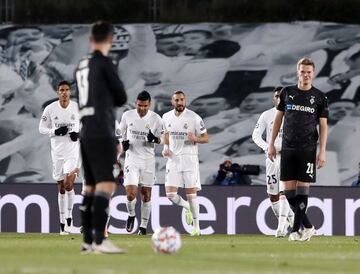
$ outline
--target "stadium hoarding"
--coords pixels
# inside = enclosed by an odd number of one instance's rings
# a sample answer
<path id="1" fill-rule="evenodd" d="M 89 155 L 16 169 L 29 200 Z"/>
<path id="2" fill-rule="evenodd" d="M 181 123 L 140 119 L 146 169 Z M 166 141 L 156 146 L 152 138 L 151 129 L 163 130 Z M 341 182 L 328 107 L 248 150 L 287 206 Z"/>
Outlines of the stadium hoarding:
<path id="1" fill-rule="evenodd" d="M 276 220 L 270 206 L 270 202 L 267 197 L 265 187 L 261 186 L 203 186 L 203 190 L 199 192 L 200 212 L 200 223 L 202 235 L 217 234 L 257 234 L 274 235 L 276 227 Z M 56 184 L 28 184 L 0 184 L 0 232 L 39 232 L 46 233 L 59 232 L 59 222 Z M 308 213 L 311 220 L 317 229 L 319 235 L 344 235 L 351 236 L 360 234 L 360 192 L 360 188 L 340 187 L 312 187 L 310 195 Z M 182 233 L 190 232 L 190 227 L 186 224 L 184 212 L 179 207 L 173 206 L 166 197 L 163 186 L 155 185 L 153 190 L 151 219 L 148 228 L 150 232 L 161 226 L 173 226 Z M 124 228 L 127 217 L 126 204 L 126 198 L 124 188 L 120 186 L 112 199 L 110 212 L 111 216 L 109 229 L 109 233 L 127 233 Z M 75 200 L 73 233 L 79 233 L 79 205 L 82 199 L 81 195 L 77 194 Z M 76 193 L 80 193 L 80 186 L 76 184 Z M 140 208 L 138 203 L 137 216 L 140 216 Z M 134 231 L 139 227 L 136 219 Z"/>

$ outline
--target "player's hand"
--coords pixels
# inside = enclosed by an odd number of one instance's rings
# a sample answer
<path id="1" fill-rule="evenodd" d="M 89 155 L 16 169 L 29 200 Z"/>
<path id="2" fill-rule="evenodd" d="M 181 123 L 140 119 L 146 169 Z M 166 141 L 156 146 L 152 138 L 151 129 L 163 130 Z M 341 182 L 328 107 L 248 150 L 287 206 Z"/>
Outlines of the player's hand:
<path id="1" fill-rule="evenodd" d="M 123 149 L 124 152 L 128 150 L 130 146 L 129 140 L 124 140 L 126 141 L 122 141 L 122 145 Z"/>
<path id="2" fill-rule="evenodd" d="M 157 143 L 158 145 L 159 141 L 159 138 L 154 135 L 149 128 L 149 134 L 148 132 L 147 138 L 148 142 L 153 143 Z"/>
<path id="3" fill-rule="evenodd" d="M 162 152 L 163 157 L 166 158 L 173 156 L 172 155 L 172 151 L 169 149 L 164 149 Z"/>
<path id="4" fill-rule="evenodd" d="M 197 141 L 197 138 L 194 133 L 190 132 L 187 134 L 188 139 L 194 143 L 198 142 Z"/>
<path id="5" fill-rule="evenodd" d="M 70 132 L 69 135 L 70 135 L 70 139 L 74 142 L 76 142 L 77 141 L 79 137 L 79 133 L 77 132 Z"/>
<path id="6" fill-rule="evenodd" d="M 271 161 L 275 161 L 274 160 L 276 157 L 276 150 L 274 146 L 275 145 L 271 145 L 271 143 L 268 148 L 267 155 L 268 153 L 268 157 Z"/>
<path id="7" fill-rule="evenodd" d="M 62 136 L 66 135 L 68 131 L 68 127 L 66 126 L 62 126 L 55 130 L 55 132 L 54 132 L 56 136 Z"/>
<path id="8" fill-rule="evenodd" d="M 318 169 L 322 168 L 325 164 L 326 160 L 325 156 L 325 152 L 324 151 L 320 151 L 316 158 L 316 163 L 317 169 Z"/>

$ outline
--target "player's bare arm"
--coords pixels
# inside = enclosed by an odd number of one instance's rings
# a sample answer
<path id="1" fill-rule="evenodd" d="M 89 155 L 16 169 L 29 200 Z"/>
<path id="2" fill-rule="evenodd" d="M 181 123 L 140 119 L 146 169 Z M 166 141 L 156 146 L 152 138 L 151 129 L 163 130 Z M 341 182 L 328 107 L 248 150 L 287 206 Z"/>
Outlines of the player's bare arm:
<path id="1" fill-rule="evenodd" d="M 318 169 L 324 166 L 326 161 L 326 147 L 328 131 L 327 120 L 327 118 L 320 118 L 319 125 L 320 136 L 319 141 L 320 145 L 319 152 L 316 159 L 316 164 Z"/>
<path id="2" fill-rule="evenodd" d="M 190 132 L 188 134 L 188 139 L 193 142 L 195 143 L 199 143 L 202 144 L 207 143 L 209 142 L 209 138 L 207 133 L 204 133 L 199 136 L 196 136 L 194 133 Z"/>
<path id="3" fill-rule="evenodd" d="M 169 134 L 167 133 L 166 132 L 163 136 L 164 146 L 163 151 L 162 153 L 163 157 L 171 157 L 172 153 L 170 149 L 169 148 Z"/>
<path id="4" fill-rule="evenodd" d="M 276 150 L 274 144 L 276 138 L 279 132 L 281 126 L 284 113 L 281 111 L 277 110 L 275 115 L 272 132 L 271 139 L 269 145 L 268 152 L 268 156 L 271 161 L 273 161 L 274 158 L 276 158 Z"/>

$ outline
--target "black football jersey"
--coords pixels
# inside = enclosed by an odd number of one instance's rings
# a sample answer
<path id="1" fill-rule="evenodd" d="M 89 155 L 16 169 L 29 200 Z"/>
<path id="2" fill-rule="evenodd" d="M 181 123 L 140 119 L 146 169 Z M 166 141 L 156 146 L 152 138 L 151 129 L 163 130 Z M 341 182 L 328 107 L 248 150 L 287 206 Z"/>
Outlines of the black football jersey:
<path id="1" fill-rule="evenodd" d="M 81 60 L 76 72 L 76 77 L 78 92 L 78 98 L 80 114 L 82 125 L 81 134 L 81 138 L 115 138 L 115 107 L 120 107 L 126 102 L 127 98 L 123 84 L 119 78 L 116 68 L 110 58 L 106 57 L 99 51 L 95 51 L 94 53 Z"/>
<path id="2" fill-rule="evenodd" d="M 311 150 L 316 150 L 318 135 L 317 126 L 319 122 L 319 118 L 328 118 L 328 104 L 326 96 L 321 91 L 314 87 L 307 91 L 301 90 L 295 85 L 286 87 L 281 91 L 280 100 L 277 106 L 277 109 L 284 112 L 282 149 Z"/>

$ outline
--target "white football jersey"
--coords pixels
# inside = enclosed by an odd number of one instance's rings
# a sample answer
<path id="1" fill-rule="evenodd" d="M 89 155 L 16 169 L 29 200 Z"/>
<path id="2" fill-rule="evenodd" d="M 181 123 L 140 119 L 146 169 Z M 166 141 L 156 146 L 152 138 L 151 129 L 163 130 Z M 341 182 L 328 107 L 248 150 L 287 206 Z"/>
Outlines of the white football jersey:
<path id="1" fill-rule="evenodd" d="M 160 116 L 156 113 L 150 110 L 148 112 L 144 117 L 140 117 L 136 109 L 132 109 L 123 113 L 119 127 L 120 138 L 123 140 L 129 140 L 130 146 L 125 155 L 127 161 L 136 161 L 149 159 L 154 157 L 155 153 L 154 152 L 155 144 L 147 142 L 147 136 L 150 130 L 155 136 L 160 138 L 163 132 L 162 121 Z"/>
<path id="2" fill-rule="evenodd" d="M 189 109 L 185 108 L 183 112 L 178 116 L 175 115 L 175 110 L 171 110 L 163 115 L 163 120 L 165 133 L 169 133 L 169 148 L 175 156 L 182 155 L 198 155 L 198 144 L 191 141 L 187 138 L 188 133 L 194 133 L 196 137 L 207 132 L 203 121 L 201 117 L 197 114 Z"/>
<path id="3" fill-rule="evenodd" d="M 276 109 L 275 107 L 270 109 L 263 112 L 260 116 L 257 122 L 253 132 L 252 137 L 255 143 L 266 152 L 268 148 L 268 145 L 270 141 L 272 132 L 274 118 L 275 118 Z M 277 137 L 275 140 L 275 147 L 276 151 L 281 151 L 282 138 L 283 130 L 283 125 L 282 123 Z M 262 136 L 265 130 L 266 130 L 266 141 L 264 140 Z"/>
<path id="4" fill-rule="evenodd" d="M 79 141 L 74 142 L 70 139 L 69 132 L 79 132 L 79 114 L 78 105 L 75 101 L 70 101 L 69 105 L 65 108 L 61 107 L 59 101 L 55 101 L 46 107 L 43 112 L 39 125 L 39 133 L 49 135 L 51 139 L 51 145 L 52 155 L 55 157 L 70 157 L 73 153 L 74 157 L 78 157 L 79 151 Z M 68 133 L 63 136 L 55 136 L 55 130 L 63 126 L 68 126 Z"/>

